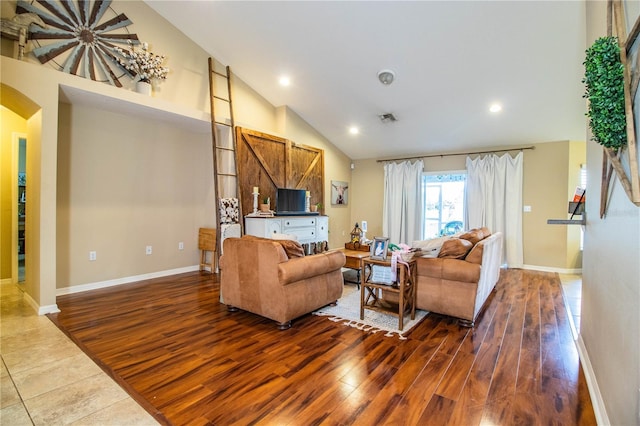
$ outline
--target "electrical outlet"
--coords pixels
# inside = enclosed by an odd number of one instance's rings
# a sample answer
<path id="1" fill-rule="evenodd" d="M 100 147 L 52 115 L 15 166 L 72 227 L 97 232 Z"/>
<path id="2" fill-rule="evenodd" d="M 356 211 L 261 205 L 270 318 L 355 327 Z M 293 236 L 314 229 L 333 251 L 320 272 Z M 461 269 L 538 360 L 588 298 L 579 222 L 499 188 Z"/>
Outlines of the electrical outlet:
<path id="1" fill-rule="evenodd" d="M 146 246 L 146 255 L 151 255 L 152 253 L 152 246 Z"/>
<path id="2" fill-rule="evenodd" d="M 530 205 L 526 205 L 523 207 L 523 211 L 526 212 L 530 212 L 532 211 L 532 207 Z"/>
<path id="3" fill-rule="evenodd" d="M 362 221 L 361 224 L 361 228 L 363 232 L 367 232 L 368 228 L 367 230 L 367 221 Z"/>
<path id="4" fill-rule="evenodd" d="M 96 261 L 97 257 L 97 255 L 96 251 L 90 251 L 89 254 L 89 261 Z"/>
<path id="5" fill-rule="evenodd" d="M 184 250 L 184 244 L 183 242 L 179 242 L 178 245 L 178 249 L 180 250 Z"/>

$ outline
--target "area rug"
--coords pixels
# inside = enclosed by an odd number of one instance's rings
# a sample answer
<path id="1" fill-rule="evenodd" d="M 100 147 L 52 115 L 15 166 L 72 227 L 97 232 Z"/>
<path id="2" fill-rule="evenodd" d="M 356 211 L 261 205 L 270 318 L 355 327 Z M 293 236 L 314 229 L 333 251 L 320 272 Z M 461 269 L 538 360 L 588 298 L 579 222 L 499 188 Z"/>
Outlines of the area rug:
<path id="1" fill-rule="evenodd" d="M 410 319 L 410 314 L 405 316 L 404 321 L 404 326 L 402 332 L 398 328 L 398 317 L 394 315 L 375 311 L 369 309 L 365 309 L 364 316 L 364 320 L 360 320 L 360 290 L 350 289 L 345 289 L 343 297 L 339 299 L 336 306 L 327 306 L 313 312 L 314 315 L 322 316 L 326 316 L 329 320 L 362 330 L 371 333 L 384 332 L 386 337 L 397 337 L 402 340 L 406 340 L 405 336 L 409 331 L 423 320 L 429 312 L 421 310 L 416 310 L 414 321 Z"/>

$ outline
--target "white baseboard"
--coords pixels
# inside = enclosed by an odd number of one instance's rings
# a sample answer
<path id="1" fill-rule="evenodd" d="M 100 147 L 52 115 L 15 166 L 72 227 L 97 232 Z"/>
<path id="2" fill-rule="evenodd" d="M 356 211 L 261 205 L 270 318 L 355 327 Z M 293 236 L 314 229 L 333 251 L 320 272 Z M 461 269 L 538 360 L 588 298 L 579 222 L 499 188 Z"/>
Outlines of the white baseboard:
<path id="1" fill-rule="evenodd" d="M 44 315 L 52 313 L 56 313 L 61 312 L 57 306 L 57 304 L 52 304 L 54 305 L 50 305 L 40 306 L 38 310 L 38 315 Z"/>
<path id="2" fill-rule="evenodd" d="M 23 296 L 27 302 L 34 310 L 38 315 L 45 315 L 51 313 L 56 313 L 60 312 L 56 304 L 40 306 L 26 291 L 22 291 Z"/>
<path id="3" fill-rule="evenodd" d="M 190 272 L 199 270 L 199 265 L 195 265 L 186 267 L 132 276 L 103 281 L 72 286 L 60 288 L 56 289 L 56 296 L 71 294 L 98 289 L 140 281 L 150 279 Z"/>
<path id="4" fill-rule="evenodd" d="M 552 272 L 556 273 L 565 274 L 582 275 L 582 268 L 576 268 L 572 269 L 564 268 L 558 268 L 542 266 L 532 265 L 523 265 L 521 269 L 534 270 L 544 272 Z"/>
<path id="5" fill-rule="evenodd" d="M 6 278 L 1 280 L 0 281 L 0 285 L 10 284 L 14 281 L 13 280 L 12 278 Z"/>
<path id="6" fill-rule="evenodd" d="M 596 419 L 597 425 L 610 425 L 604 402 L 597 383 L 596 377 L 589 359 L 588 353 L 581 336 L 579 334 L 576 344 L 588 387 Z"/>

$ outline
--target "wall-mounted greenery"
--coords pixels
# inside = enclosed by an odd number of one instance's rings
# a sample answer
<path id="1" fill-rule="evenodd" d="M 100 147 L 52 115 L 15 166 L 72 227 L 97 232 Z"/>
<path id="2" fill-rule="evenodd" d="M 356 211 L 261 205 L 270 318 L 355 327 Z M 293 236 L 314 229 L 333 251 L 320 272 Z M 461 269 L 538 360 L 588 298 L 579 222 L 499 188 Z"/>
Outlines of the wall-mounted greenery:
<path id="1" fill-rule="evenodd" d="M 617 37 L 601 37 L 586 51 L 585 68 L 585 76 L 582 81 L 586 86 L 585 98 L 589 99 L 589 106 L 587 114 L 594 141 L 608 148 L 617 148 L 625 146 L 627 142 L 624 91 L 624 77 Z"/>

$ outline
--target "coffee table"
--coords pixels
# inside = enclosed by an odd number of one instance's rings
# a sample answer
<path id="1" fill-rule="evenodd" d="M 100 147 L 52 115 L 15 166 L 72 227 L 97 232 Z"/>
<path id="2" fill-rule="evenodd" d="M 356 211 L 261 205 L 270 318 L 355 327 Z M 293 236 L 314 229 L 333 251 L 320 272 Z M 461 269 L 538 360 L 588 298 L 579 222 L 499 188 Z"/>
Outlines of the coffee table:
<path id="1" fill-rule="evenodd" d="M 361 300 L 360 319 L 364 319 L 364 309 L 369 309 L 393 314 L 398 316 L 399 323 L 398 330 L 403 331 L 405 313 L 410 313 L 412 321 L 415 318 L 416 298 L 417 268 L 415 258 L 408 262 L 408 266 L 398 262 L 397 267 L 396 281 L 390 284 L 373 281 L 373 266 L 391 267 L 391 260 L 375 260 L 367 257 L 362 259 L 361 286 Z M 396 305 L 383 299 L 382 292 L 396 293 L 399 302 Z"/>
<path id="2" fill-rule="evenodd" d="M 369 251 L 352 250 L 344 248 L 337 249 L 345 254 L 346 260 L 344 267 L 351 269 L 356 270 L 357 274 L 357 281 L 347 281 L 358 285 L 358 289 L 359 288 L 361 280 L 362 260 L 370 255 Z"/>

